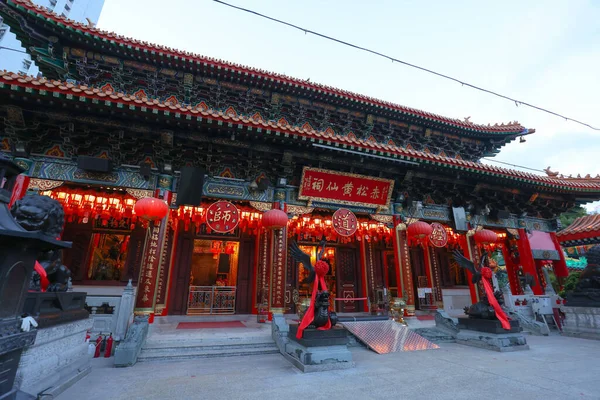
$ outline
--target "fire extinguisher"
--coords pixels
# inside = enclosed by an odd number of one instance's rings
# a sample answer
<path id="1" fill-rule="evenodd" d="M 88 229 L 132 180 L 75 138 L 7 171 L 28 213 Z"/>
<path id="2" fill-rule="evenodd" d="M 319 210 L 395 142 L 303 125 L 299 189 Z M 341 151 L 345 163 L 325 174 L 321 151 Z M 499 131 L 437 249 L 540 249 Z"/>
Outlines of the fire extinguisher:
<path id="1" fill-rule="evenodd" d="M 87 331 L 86 334 L 85 343 L 89 343 L 90 337 L 91 337 L 90 332 L 91 331 Z"/>
<path id="2" fill-rule="evenodd" d="M 98 358 L 100 355 L 102 339 L 102 337 L 103 336 L 99 335 L 96 340 L 96 347 L 94 355 L 94 358 Z"/>
<path id="3" fill-rule="evenodd" d="M 104 354 L 104 358 L 108 358 L 111 357 L 113 343 L 112 332 L 109 337 L 106 341 L 106 346 Z"/>

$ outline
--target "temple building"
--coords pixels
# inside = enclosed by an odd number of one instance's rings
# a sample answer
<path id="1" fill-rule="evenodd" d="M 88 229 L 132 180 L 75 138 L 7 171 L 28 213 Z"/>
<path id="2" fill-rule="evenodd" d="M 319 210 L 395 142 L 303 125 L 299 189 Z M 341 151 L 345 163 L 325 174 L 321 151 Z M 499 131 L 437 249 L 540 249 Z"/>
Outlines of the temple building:
<path id="1" fill-rule="evenodd" d="M 514 295 L 522 292 L 519 276 L 529 273 L 538 284 L 532 290 L 543 294 L 545 266 L 551 265 L 559 279 L 569 273 L 556 235 L 557 215 L 575 206 L 600 199 L 600 178 L 570 178 L 538 175 L 482 164 L 479 159 L 497 154 L 503 145 L 535 132 L 517 123 L 485 125 L 449 118 L 311 82 L 132 39 L 72 21 L 24 0 L 0 0 L 0 14 L 38 65 L 44 78 L 0 72 L 0 149 L 26 170 L 12 201 L 32 191 L 60 200 L 68 217 L 61 240 L 74 242 L 62 260 L 72 270 L 74 287 L 109 289 L 126 285 L 130 278 L 137 289 L 136 312 L 157 315 L 256 313 L 262 308 L 274 313 L 294 313 L 308 291 L 305 268 L 290 257 L 287 245 L 293 240 L 314 257 L 320 240 L 327 240 L 325 258 L 331 269 L 326 279 L 335 311 L 343 313 L 375 312 L 393 297 L 405 297 L 408 314 L 441 308 L 457 314 L 481 294 L 451 256 L 455 249 L 477 262 L 484 253 L 502 252 Z M 168 202 L 169 214 L 161 221 L 147 223 L 133 210 L 138 200 L 149 197 Z M 266 214 L 273 209 L 284 211 L 288 221 L 283 221 Z"/>

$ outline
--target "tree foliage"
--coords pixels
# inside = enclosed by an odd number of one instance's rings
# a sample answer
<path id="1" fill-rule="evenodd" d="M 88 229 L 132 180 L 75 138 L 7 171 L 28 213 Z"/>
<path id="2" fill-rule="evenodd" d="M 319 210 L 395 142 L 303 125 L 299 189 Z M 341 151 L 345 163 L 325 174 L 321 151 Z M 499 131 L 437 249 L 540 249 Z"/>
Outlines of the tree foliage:
<path id="1" fill-rule="evenodd" d="M 561 224 L 561 229 L 565 229 L 570 225 L 578 218 L 587 215 L 587 212 L 585 208 L 580 206 L 576 206 L 571 209 L 560 215 L 559 217 Z"/>

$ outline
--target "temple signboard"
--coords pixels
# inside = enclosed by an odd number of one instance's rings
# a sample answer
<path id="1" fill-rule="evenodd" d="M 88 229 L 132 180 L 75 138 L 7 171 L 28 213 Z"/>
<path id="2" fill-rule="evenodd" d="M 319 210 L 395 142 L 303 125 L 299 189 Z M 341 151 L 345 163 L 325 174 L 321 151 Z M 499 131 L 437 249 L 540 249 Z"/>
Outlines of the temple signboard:
<path id="1" fill-rule="evenodd" d="M 314 168 L 308 167 L 304 167 L 302 176 L 302 180 L 298 198 L 301 200 L 318 201 L 319 202 L 377 208 L 382 207 L 389 207 L 393 190 L 394 182 L 393 180 Z"/>
<path id="2" fill-rule="evenodd" d="M 438 247 L 445 247 L 448 242 L 448 235 L 443 225 L 436 223 L 432 223 L 431 226 L 433 229 L 432 233 L 429 235 L 429 239 L 433 246 Z"/>

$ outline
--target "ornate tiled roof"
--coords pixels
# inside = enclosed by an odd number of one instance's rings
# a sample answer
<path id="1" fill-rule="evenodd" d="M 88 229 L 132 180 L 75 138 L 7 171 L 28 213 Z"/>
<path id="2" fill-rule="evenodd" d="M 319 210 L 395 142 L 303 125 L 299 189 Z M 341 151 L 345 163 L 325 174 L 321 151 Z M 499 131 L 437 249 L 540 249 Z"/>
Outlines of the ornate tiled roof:
<path id="1" fill-rule="evenodd" d="M 45 8 L 34 4 L 29 0 L 4 0 L 9 4 L 26 10 L 50 22 L 63 26 L 67 29 L 79 31 L 88 38 L 92 36 L 104 42 L 125 46 L 134 50 L 153 54 L 175 60 L 181 60 L 206 65 L 227 71 L 229 70 L 244 75 L 258 76 L 266 80 L 274 81 L 283 86 L 299 87 L 312 91 L 326 94 L 335 97 L 342 97 L 359 103 L 368 104 L 375 107 L 390 109 L 405 114 L 421 118 L 464 130 L 484 134 L 509 135 L 533 133 L 533 129 L 527 129 L 516 121 L 505 124 L 484 125 L 472 123 L 468 119 L 462 120 L 444 117 L 439 115 L 407 107 L 344 90 L 291 77 L 222 60 L 204 56 L 122 36 L 115 33 L 102 30 L 90 25 L 73 21 L 52 12 Z"/>
<path id="2" fill-rule="evenodd" d="M 384 143 L 360 139 L 352 135 L 338 135 L 330 129 L 323 131 L 316 130 L 308 124 L 300 126 L 290 125 L 285 119 L 273 120 L 266 120 L 258 113 L 251 115 L 243 115 L 230 108 L 224 112 L 210 109 L 203 103 L 193 106 L 176 103 L 172 101 L 164 102 L 155 99 L 115 92 L 110 88 L 95 88 L 42 78 L 37 78 L 0 70 L 0 90 L 20 91 L 39 96 L 50 96 L 76 102 L 89 102 L 101 105 L 111 105 L 134 112 L 149 112 L 169 118 L 179 118 L 213 121 L 239 128 L 243 127 L 261 134 L 269 134 L 273 133 L 286 136 L 301 137 L 306 140 L 334 147 L 357 149 L 367 153 L 399 160 L 406 160 L 415 162 L 508 179 L 524 184 L 534 185 L 550 191 L 585 192 L 592 194 L 600 193 L 600 184 L 599 180 L 577 179 L 566 179 L 537 175 L 531 173 L 508 169 L 486 164 L 447 157 Z"/>
<path id="3" fill-rule="evenodd" d="M 577 218 L 573 223 L 563 230 L 557 233 L 557 237 L 560 243 L 564 246 L 569 246 L 587 243 L 589 244 L 594 243 L 600 243 L 600 214 L 596 214 L 594 215 L 588 215 Z"/>

